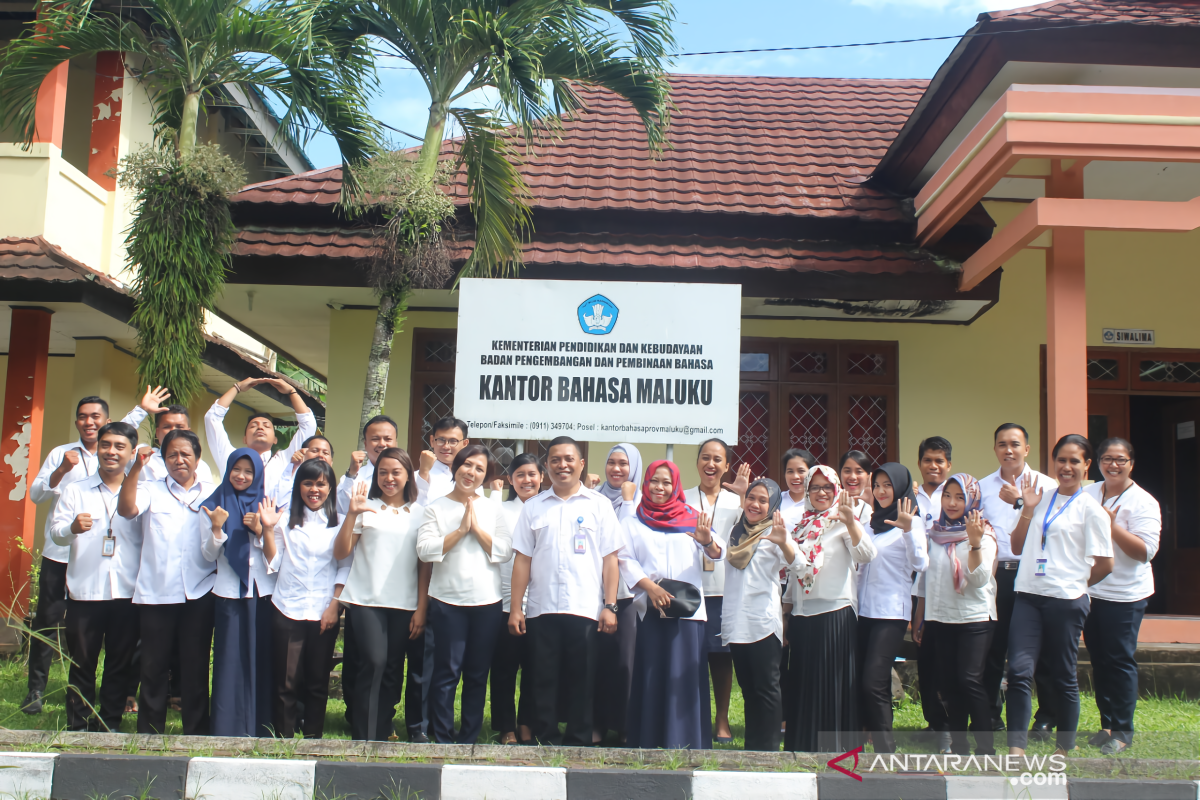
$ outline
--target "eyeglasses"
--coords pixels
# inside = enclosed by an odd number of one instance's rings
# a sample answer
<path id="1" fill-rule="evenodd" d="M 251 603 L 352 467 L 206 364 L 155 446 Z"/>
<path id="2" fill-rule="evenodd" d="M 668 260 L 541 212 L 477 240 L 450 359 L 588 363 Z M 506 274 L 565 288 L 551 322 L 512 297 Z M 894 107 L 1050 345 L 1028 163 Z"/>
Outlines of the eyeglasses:
<path id="1" fill-rule="evenodd" d="M 837 491 L 836 487 L 829 485 L 810 485 L 809 490 L 809 494 L 833 494 Z"/>
<path id="2" fill-rule="evenodd" d="M 1133 460 L 1122 457 L 1113 457 L 1105 456 L 1100 458 L 1100 463 L 1106 466 L 1120 466 L 1122 467 L 1130 463 Z"/>
<path id="3" fill-rule="evenodd" d="M 434 439 L 434 443 L 438 446 L 445 446 L 456 447 L 463 441 L 459 439 L 448 439 L 439 437 Z"/>

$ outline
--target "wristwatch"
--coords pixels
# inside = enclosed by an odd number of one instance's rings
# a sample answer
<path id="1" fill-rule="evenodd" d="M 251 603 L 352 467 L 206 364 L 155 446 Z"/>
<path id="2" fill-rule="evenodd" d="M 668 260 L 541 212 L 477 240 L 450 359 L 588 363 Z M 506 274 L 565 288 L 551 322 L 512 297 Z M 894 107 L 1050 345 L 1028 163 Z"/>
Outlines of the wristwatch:
<path id="1" fill-rule="evenodd" d="M 605 604 L 603 609 L 611 611 L 614 615 L 618 613 L 618 607 L 615 603 L 613 604 Z"/>
<path id="2" fill-rule="evenodd" d="M 1024 506 L 1024 502 L 1023 497 L 1019 497 L 1013 504 L 1014 509 L 1021 510 Z"/>

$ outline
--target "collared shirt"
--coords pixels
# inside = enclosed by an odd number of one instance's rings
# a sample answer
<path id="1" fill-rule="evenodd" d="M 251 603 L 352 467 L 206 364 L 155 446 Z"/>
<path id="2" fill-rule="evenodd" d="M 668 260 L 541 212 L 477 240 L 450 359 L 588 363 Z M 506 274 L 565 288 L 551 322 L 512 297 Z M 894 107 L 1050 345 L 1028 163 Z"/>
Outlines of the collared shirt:
<path id="1" fill-rule="evenodd" d="M 167 477 L 169 472 L 162 456 L 160 448 L 153 448 L 151 457 L 143 466 L 139 474 L 139 482 L 161 480 Z M 200 460 L 196 467 L 196 475 L 199 480 L 216 485 L 212 475 L 212 471 L 207 462 Z"/>
<path id="2" fill-rule="evenodd" d="M 780 512 L 784 513 L 794 508 L 800 508 L 801 514 L 807 498 L 803 497 L 798 501 L 793 498 L 790 491 L 785 488 L 781 497 Z"/>
<path id="3" fill-rule="evenodd" d="M 277 551 L 269 566 L 270 571 L 278 573 L 276 586 L 271 600 L 282 614 L 293 620 L 318 621 L 331 603 L 336 586 L 345 584 L 350 572 L 353 555 L 339 561 L 333 558 L 334 546 L 341 525 L 330 526 L 323 510 L 315 511 L 305 507 L 302 524 L 296 527 L 287 527 L 286 517 L 277 525 L 275 538 Z"/>
<path id="4" fill-rule="evenodd" d="M 999 548 L 998 557 L 999 561 L 1016 561 L 1020 558 L 1012 553 L 1010 542 L 1011 532 L 1015 528 L 1024 509 L 1017 509 L 999 498 L 999 491 L 1007 483 L 998 471 L 980 480 L 982 512 L 995 531 Z M 1058 484 L 1052 478 L 1034 470 L 1026 464 L 1024 470 L 1015 483 L 1019 488 L 1025 475 L 1032 476 L 1034 487 L 1040 487 L 1045 495 L 1055 492 Z"/>
<path id="5" fill-rule="evenodd" d="M 928 546 L 924 523 L 921 514 L 914 514 L 909 532 L 894 527 L 883 533 L 875 533 L 866 525 L 864 538 L 870 537 L 877 552 L 875 558 L 860 566 L 858 576 L 858 599 L 857 612 L 860 617 L 909 620 L 912 612 L 912 599 L 913 573 L 923 573 L 928 565 Z"/>
<path id="6" fill-rule="evenodd" d="M 443 552 L 445 537 L 460 527 L 465 511 L 465 504 L 446 496 L 433 501 L 425 510 L 417 541 L 417 552 L 419 559 L 434 564 L 429 589 L 429 596 L 449 604 L 459 606 L 476 606 L 502 602 L 502 593 L 500 564 L 512 559 L 512 540 L 498 503 L 476 500 L 473 507 L 479 528 L 490 534 L 492 539 L 490 551 L 485 551 L 473 533 L 469 532 L 448 552 Z"/>
<path id="7" fill-rule="evenodd" d="M 946 546 L 930 542 L 928 570 L 918 578 L 925 601 L 924 620 L 953 624 L 979 622 L 998 619 L 996 604 L 996 583 L 993 570 L 998 545 L 992 536 L 984 535 L 981 544 L 981 563 L 975 570 L 967 571 L 970 553 L 969 539 L 953 546 L 966 579 L 966 584 L 961 594 L 955 590 L 953 576 L 953 563 Z"/>
<path id="8" fill-rule="evenodd" d="M 618 521 L 610 500 L 599 493 L 579 484 L 575 492 L 563 500 L 551 488 L 526 501 L 517 520 L 511 539 L 515 551 L 531 557 L 530 578 L 527 597 L 527 617 L 532 618 L 549 613 L 568 614 L 599 620 L 604 603 L 602 570 L 604 557 L 618 551 L 621 541 Z"/>
<path id="9" fill-rule="evenodd" d="M 715 506 L 710 506 L 707 498 L 702 495 L 700 487 L 696 486 L 685 491 L 684 496 L 685 501 L 699 512 L 708 514 L 711 519 L 710 523 L 714 537 L 718 540 L 723 552 L 727 544 L 730 531 L 741 515 L 741 499 L 737 494 L 725 489 L 720 489 Z M 724 592 L 726 565 L 724 558 L 711 563 L 711 568 L 703 572 L 703 596 L 722 596 Z"/>
<path id="10" fill-rule="evenodd" d="M 1077 599 L 1088 591 L 1087 583 L 1095 557 L 1112 557 L 1111 523 L 1107 514 L 1093 496 L 1081 490 L 1073 499 L 1056 491 L 1045 493 L 1041 501 L 1033 511 L 1023 548 L 1015 584 L 1015 591 L 1070 600 Z M 1038 575 L 1040 560 L 1045 560 L 1044 575 Z M 1042 539 L 1044 523 L 1047 527 L 1044 549 Z"/>
<path id="11" fill-rule="evenodd" d="M 813 616 L 838 610 L 851 605 L 858 614 L 858 566 L 873 563 L 878 552 L 870 531 L 866 529 L 857 546 L 853 545 L 848 528 L 837 518 L 831 520 L 822 535 L 823 565 L 815 577 L 810 591 L 806 594 L 797 579 L 803 570 L 798 567 L 789 574 L 787 595 L 783 599 L 783 603 L 792 603 L 792 616 Z M 798 554 L 797 561 L 802 561 L 802 557 Z"/>
<path id="12" fill-rule="evenodd" d="M 264 465 L 264 496 L 275 498 L 281 476 L 290 464 L 292 455 L 301 447 L 303 442 L 316 433 L 315 417 L 311 411 L 296 415 L 298 428 L 287 447 L 272 454 L 269 450 L 261 455 Z M 208 442 L 212 457 L 217 466 L 219 476 L 223 478 L 228 459 L 235 449 L 224 427 L 224 420 L 229 409 L 215 402 L 205 415 L 204 423 Z"/>
<path id="13" fill-rule="evenodd" d="M 341 597 L 341 602 L 364 606 L 391 608 L 413 611 L 417 610 L 419 595 L 418 581 L 419 563 L 416 544 L 419 527 L 424 517 L 423 508 L 411 502 L 399 508 L 387 506 L 381 498 L 366 501 L 372 510 L 358 516 L 353 529 L 358 538 L 351 558 L 353 562 Z"/>
<path id="14" fill-rule="evenodd" d="M 511 581 L 515 558 L 511 558 L 500 565 L 501 577 L 502 609 L 507 615 L 511 610 Z M 509 531 L 513 531 L 524 504 L 517 496 L 511 500 L 505 501 L 500 505 L 500 512 L 504 515 L 506 526 Z M 526 597 L 522 597 L 522 611 L 526 611 L 526 604 L 527 590 Z"/>
<path id="15" fill-rule="evenodd" d="M 222 531 L 214 534 L 206 515 L 202 538 L 202 552 L 205 559 L 216 564 L 217 574 L 213 590 L 217 596 L 230 599 L 254 597 L 257 589 L 257 596 L 264 597 L 272 595 L 276 584 L 276 576 L 268 571 L 262 548 L 262 538 L 251 533 L 248 563 L 248 576 L 252 584 L 244 587 L 240 577 L 228 561 L 225 545 L 229 537 Z"/>
<path id="16" fill-rule="evenodd" d="M 703 549 L 693 537 L 685 533 L 665 533 L 651 529 L 635 517 L 623 521 L 621 526 L 622 542 L 619 558 L 622 582 L 633 592 L 634 602 L 639 618 L 644 618 L 648 608 L 647 592 L 636 585 L 645 577 L 654 582 L 663 579 L 677 580 L 692 584 L 702 595 L 705 557 Z M 685 619 L 707 621 L 706 604 L 701 602 L 696 612 Z M 725 549 L 721 544 L 721 551 L 716 560 L 724 561 Z M 651 609 L 650 613 L 659 613 Z"/>
<path id="17" fill-rule="evenodd" d="M 789 574 L 802 563 L 797 552 L 791 565 L 786 562 L 779 547 L 765 538 L 759 538 L 757 548 L 745 569 L 727 567 L 723 594 L 721 636 L 723 645 L 753 643 L 774 635 L 783 642 L 782 590 L 779 576 L 780 570 L 787 568 Z"/>
<path id="18" fill-rule="evenodd" d="M 30 485 L 30 498 L 35 504 L 50 503 L 44 530 L 43 557 L 60 563 L 68 562 L 70 548 L 53 542 L 50 527 L 56 504 L 63 490 L 72 483 L 98 473 L 98 456 L 87 451 L 80 439 L 72 443 L 59 446 L 50 451 L 36 477 Z M 63 463 L 65 452 L 75 449 L 80 455 L 80 460 L 60 481 L 57 486 L 51 487 L 49 483 L 52 473 Z M 139 406 L 129 412 L 121 421 L 137 428 L 148 414 Z"/>
<path id="19" fill-rule="evenodd" d="M 418 492 L 418 503 L 427 507 L 435 500 L 448 494 L 453 488 L 453 477 L 449 466 L 436 460 L 430 470 L 430 476 L 427 482 L 418 472 L 415 476 Z"/>
<path id="20" fill-rule="evenodd" d="M 143 538 L 137 580 L 133 600 L 135 604 L 176 604 L 202 597 L 212 589 L 216 578 L 216 565 L 204 558 L 201 544 L 203 535 L 212 530 L 208 518 L 200 509 L 201 502 L 213 493 L 215 487 L 196 478 L 189 490 L 181 486 L 168 475 L 164 480 L 140 483 L 137 490 L 137 507 Z"/>
<path id="21" fill-rule="evenodd" d="M 140 525 L 134 520 L 126 520 L 117 513 L 119 490 L 114 492 L 106 486 L 99 474 L 93 474 L 68 486 L 61 492 L 49 527 L 54 544 L 70 548 L 66 579 L 69 598 L 78 601 L 94 601 L 132 598 L 139 568 L 142 534 Z M 92 528 L 81 534 L 72 533 L 71 527 L 76 517 L 84 513 L 91 514 Z M 114 555 L 103 556 L 103 542 L 110 533 L 114 538 Z"/>
<path id="22" fill-rule="evenodd" d="M 1150 562 L 1158 551 L 1162 527 L 1160 506 L 1156 499 L 1136 483 L 1120 494 L 1104 498 L 1104 482 L 1097 482 L 1083 489 L 1104 506 L 1116 511 L 1116 524 L 1145 542 L 1147 553 L 1146 563 L 1136 561 L 1114 542 L 1113 549 L 1114 562 L 1113 571 L 1101 581 L 1087 589 L 1092 597 L 1117 602 L 1135 602 L 1146 598 L 1154 593 L 1154 579 Z"/>
<path id="23" fill-rule="evenodd" d="M 942 496 L 946 482 L 942 481 L 931 494 L 927 493 L 926 488 L 923 483 L 915 486 L 915 497 L 926 534 L 931 530 L 933 525 L 940 517 L 942 511 L 941 504 Z M 910 591 L 910 596 L 923 596 L 922 591 L 918 588 L 921 581 L 921 574 L 917 573 L 912 579 Z"/>

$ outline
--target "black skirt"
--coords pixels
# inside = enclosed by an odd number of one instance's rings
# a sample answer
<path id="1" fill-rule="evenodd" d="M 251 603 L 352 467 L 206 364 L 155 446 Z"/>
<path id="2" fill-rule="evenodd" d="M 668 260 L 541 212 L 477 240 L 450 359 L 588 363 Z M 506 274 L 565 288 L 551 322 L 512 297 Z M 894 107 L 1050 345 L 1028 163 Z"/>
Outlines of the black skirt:
<path id="1" fill-rule="evenodd" d="M 846 752 L 862 742 L 858 708 L 858 678 L 856 671 L 857 616 L 850 605 L 835 611 L 812 616 L 790 616 L 788 633 L 791 655 L 785 679 L 786 684 L 784 717 L 786 722 L 784 750 L 800 752 Z"/>

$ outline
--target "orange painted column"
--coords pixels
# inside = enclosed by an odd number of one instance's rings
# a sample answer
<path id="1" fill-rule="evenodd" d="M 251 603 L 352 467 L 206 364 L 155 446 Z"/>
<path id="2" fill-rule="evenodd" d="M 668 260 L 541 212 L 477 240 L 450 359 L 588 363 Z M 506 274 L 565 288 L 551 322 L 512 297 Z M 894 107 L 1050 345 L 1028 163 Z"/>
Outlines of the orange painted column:
<path id="1" fill-rule="evenodd" d="M 124 65 L 121 53 L 110 51 L 97 54 L 96 62 L 96 75 L 93 101 L 88 168 L 87 176 L 107 191 L 115 191 L 115 179 L 105 174 L 117 167 L 120 136 L 124 77 Z"/>
<path id="2" fill-rule="evenodd" d="M 1062 436 L 1073 433 L 1087 436 L 1087 327 L 1085 249 L 1084 231 L 1080 229 L 1054 229 L 1053 242 L 1046 255 L 1047 357 L 1047 440 L 1051 449 Z M 1068 170 L 1063 170 L 1059 161 L 1052 163 L 1052 173 L 1046 183 L 1047 197 L 1083 198 L 1083 162 L 1078 163 Z"/>
<path id="3" fill-rule="evenodd" d="M 12 314 L 0 444 L 0 551 L 3 557 L 4 575 L 0 577 L 0 619 L 6 614 L 19 620 L 24 614 L 29 593 L 28 579 L 29 557 L 17 547 L 18 540 L 30 551 L 34 547 L 36 508 L 29 495 L 29 486 L 41 466 L 41 447 L 46 389 L 51 310 L 29 307 L 13 307 Z"/>
<path id="4" fill-rule="evenodd" d="M 64 61 L 48 73 L 41 84 L 37 96 L 35 115 L 35 129 L 32 142 L 51 143 L 62 149 L 68 74 L 69 65 Z"/>

